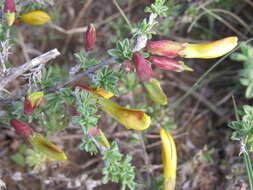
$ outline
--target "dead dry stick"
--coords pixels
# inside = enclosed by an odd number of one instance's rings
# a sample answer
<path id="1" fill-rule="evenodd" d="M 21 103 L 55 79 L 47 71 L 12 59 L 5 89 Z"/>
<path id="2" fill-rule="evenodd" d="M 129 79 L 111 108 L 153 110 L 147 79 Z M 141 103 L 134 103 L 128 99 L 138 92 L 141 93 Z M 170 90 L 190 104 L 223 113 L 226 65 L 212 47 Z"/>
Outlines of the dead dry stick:
<path id="1" fill-rule="evenodd" d="M 41 55 L 22 65 L 11 69 L 7 74 L 7 75 L 1 78 L 0 79 L 0 91 L 3 91 L 6 85 L 15 79 L 19 76 L 23 74 L 33 68 L 41 64 L 44 64 L 60 55 L 60 53 L 57 49 L 53 49 Z"/>

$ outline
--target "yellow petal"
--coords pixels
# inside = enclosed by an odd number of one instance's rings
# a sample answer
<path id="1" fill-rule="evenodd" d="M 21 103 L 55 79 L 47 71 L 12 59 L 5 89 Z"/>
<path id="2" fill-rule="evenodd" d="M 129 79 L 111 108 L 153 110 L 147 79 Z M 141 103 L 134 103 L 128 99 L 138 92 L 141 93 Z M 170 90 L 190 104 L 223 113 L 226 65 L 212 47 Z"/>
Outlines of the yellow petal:
<path id="1" fill-rule="evenodd" d="M 172 137 L 169 132 L 165 131 L 162 127 L 160 130 L 160 135 L 162 143 L 162 156 L 164 171 L 165 185 L 164 190 L 174 190 L 175 186 L 176 175 L 177 163 L 177 157 L 176 146 L 174 141 Z"/>
<path id="2" fill-rule="evenodd" d="M 168 103 L 167 98 L 167 97 L 163 91 L 161 87 L 159 82 L 155 79 L 152 79 L 144 83 L 144 85 L 146 89 L 151 100 L 152 100 L 156 103 L 158 104 L 165 105 Z"/>
<path id="3" fill-rule="evenodd" d="M 114 96 L 114 94 L 110 92 L 108 92 L 103 89 L 96 89 L 98 90 L 94 90 L 94 92 L 100 95 L 106 99 L 109 99 Z"/>
<path id="4" fill-rule="evenodd" d="M 110 144 L 108 140 L 102 131 L 102 130 L 99 129 L 99 135 L 98 139 L 99 137 L 98 143 L 103 146 L 109 149 L 110 148 Z"/>
<path id="5" fill-rule="evenodd" d="M 31 102 L 32 106 L 35 107 L 39 106 L 39 105 L 43 99 L 44 95 L 44 92 L 40 91 L 36 92 L 34 92 L 28 95 L 27 97 Z"/>
<path id="6" fill-rule="evenodd" d="M 50 21 L 51 21 L 51 19 L 49 15 L 47 15 L 49 14 L 43 11 L 37 10 L 36 11 L 32 11 L 27 13 L 22 14 L 20 17 L 21 21 L 25 23 L 30 25 L 37 26 L 43 25 Z"/>
<path id="7" fill-rule="evenodd" d="M 150 117 L 143 112 L 143 111 L 132 109 L 130 109 L 122 107 L 115 103 L 109 100 L 102 98 L 101 97 L 98 101 L 99 104 L 102 110 L 103 110 L 113 117 L 116 120 L 125 126 L 126 128 L 131 129 L 139 130 L 143 130 L 147 129 L 150 125 L 151 121 Z"/>
<path id="8" fill-rule="evenodd" d="M 60 161 L 64 161 L 67 160 L 67 157 L 63 151 L 61 150 L 55 145 L 49 141 L 41 135 L 36 133 L 29 139 L 30 142 L 33 146 L 36 149 L 40 152 L 44 153 L 49 159 Z"/>
<path id="9" fill-rule="evenodd" d="M 200 44 L 187 44 L 189 43 L 184 44 L 185 48 L 181 51 L 179 52 L 180 56 L 187 58 L 202 58 L 206 59 L 211 58 L 216 58 L 222 56 L 227 53 L 229 52 L 236 47 L 238 42 L 238 38 L 234 36 L 232 37 L 228 37 L 223 39 L 208 43 Z"/>
<path id="10" fill-rule="evenodd" d="M 14 13 L 12 12 L 13 13 L 9 12 L 4 14 L 6 23 L 8 26 L 14 25 L 13 24 L 15 20 L 15 11 Z"/>

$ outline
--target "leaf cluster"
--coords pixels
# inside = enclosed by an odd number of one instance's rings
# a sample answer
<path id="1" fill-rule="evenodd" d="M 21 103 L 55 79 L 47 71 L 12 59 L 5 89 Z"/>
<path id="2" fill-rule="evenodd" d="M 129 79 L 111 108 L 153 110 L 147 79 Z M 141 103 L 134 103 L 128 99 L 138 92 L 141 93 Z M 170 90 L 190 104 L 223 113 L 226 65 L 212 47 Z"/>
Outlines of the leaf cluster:
<path id="1" fill-rule="evenodd" d="M 72 117 L 72 122 L 75 124 L 81 125 L 83 130 L 84 134 L 88 134 L 88 128 L 91 127 L 96 127 L 97 125 L 98 120 L 100 116 L 96 114 L 97 110 L 96 104 L 97 100 L 96 98 L 92 97 L 90 93 L 86 91 L 79 91 L 81 102 L 77 100 L 76 105 L 78 105 L 77 110 L 80 114 L 80 116 L 76 116 Z"/>
<path id="2" fill-rule="evenodd" d="M 141 21 L 137 28 L 133 29 L 133 36 L 136 37 L 138 35 L 147 35 L 148 39 L 151 39 L 152 35 L 156 34 L 156 33 L 153 29 L 153 27 L 157 24 L 159 23 L 154 19 L 154 21 L 150 23 L 149 22 L 147 18 L 143 19 L 142 23 Z"/>
<path id="3" fill-rule="evenodd" d="M 87 52 L 85 52 L 82 48 L 79 52 L 79 53 L 74 54 L 75 56 L 75 57 L 83 70 L 87 70 L 86 69 L 96 65 L 98 64 L 97 60 L 88 58 Z"/>
<path id="4" fill-rule="evenodd" d="M 166 1 L 167 0 L 156 0 L 155 2 L 148 7 L 145 8 L 144 12 L 149 13 L 157 14 L 158 15 L 162 16 L 166 16 L 166 12 L 168 9 L 168 7 L 164 5 Z"/>
<path id="5" fill-rule="evenodd" d="M 114 70 L 110 69 L 107 67 L 104 68 L 100 70 L 96 73 L 96 77 L 94 81 L 95 85 L 97 89 L 104 89 L 106 91 L 114 93 L 114 94 L 117 93 L 117 89 L 115 88 L 117 85 L 117 81 L 118 83 L 119 78 Z"/>
<path id="6" fill-rule="evenodd" d="M 240 83 L 244 86 L 246 86 L 245 97 L 248 98 L 252 98 L 253 96 L 253 47 L 250 45 L 245 44 L 247 43 L 243 43 L 240 45 L 241 51 L 241 53 L 235 53 L 231 55 L 231 59 L 242 62 L 243 64 L 243 69 L 240 70 Z"/>
<path id="7" fill-rule="evenodd" d="M 91 155 L 95 155 L 98 151 L 96 146 L 92 139 L 86 136 L 85 136 L 82 138 L 82 142 L 79 146 L 79 147 L 81 150 L 85 150 L 85 151 L 90 153 Z"/>
<path id="8" fill-rule="evenodd" d="M 253 108 L 252 106 L 244 105 L 243 107 L 243 111 L 238 113 L 241 117 L 242 118 L 236 121 L 233 121 L 228 124 L 229 127 L 235 130 L 232 134 L 231 139 L 234 140 L 238 140 L 246 142 L 247 144 L 248 149 L 252 152 L 253 150 Z"/>
<path id="9" fill-rule="evenodd" d="M 131 165 L 132 156 L 128 155 L 124 156 L 119 152 L 119 148 L 116 142 L 114 141 L 111 146 L 111 148 L 107 150 L 102 153 L 103 157 L 103 160 L 105 160 L 105 166 L 102 170 L 103 175 L 104 175 L 103 179 L 103 183 L 106 184 L 110 180 L 114 182 L 120 182 L 121 184 L 121 190 L 125 190 L 127 186 L 129 189 L 134 190 L 136 186 L 136 182 L 134 182 L 135 174 L 134 169 L 135 167 Z"/>
<path id="10" fill-rule="evenodd" d="M 133 52 L 130 42 L 128 39 L 123 39 L 125 40 L 117 41 L 116 46 L 116 48 L 108 50 L 108 54 L 112 56 L 112 57 L 116 57 L 116 61 L 119 63 L 121 63 L 126 60 L 132 61 L 130 60 L 132 60 Z"/>

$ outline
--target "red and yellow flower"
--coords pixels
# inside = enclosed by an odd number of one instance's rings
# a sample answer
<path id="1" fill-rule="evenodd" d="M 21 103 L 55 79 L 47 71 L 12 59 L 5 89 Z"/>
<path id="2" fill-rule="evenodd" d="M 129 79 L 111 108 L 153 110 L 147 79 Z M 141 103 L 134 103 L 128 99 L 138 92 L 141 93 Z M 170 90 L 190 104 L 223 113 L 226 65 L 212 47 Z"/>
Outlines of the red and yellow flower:
<path id="1" fill-rule="evenodd" d="M 40 91 L 36 92 L 34 92 L 26 96 L 24 102 L 24 114 L 26 115 L 30 115 L 41 103 L 44 97 L 44 92 Z"/>
<path id="2" fill-rule="evenodd" d="M 15 129 L 18 134 L 23 138 L 31 143 L 34 149 L 39 150 L 37 151 L 45 155 L 48 159 L 60 161 L 63 161 L 67 160 L 67 157 L 63 151 L 61 150 L 55 145 L 49 141 L 44 137 L 38 133 L 34 132 L 34 131 L 28 124 L 20 122 L 19 120 L 13 119 L 10 122 L 11 124 Z"/>
<path id="3" fill-rule="evenodd" d="M 161 41 L 149 41 L 146 48 L 148 52 L 154 55 L 167 56 L 180 56 L 186 58 L 204 58 L 202 59 L 216 58 L 224 55 L 229 52 L 237 46 L 238 42 L 238 38 L 234 36 L 230 37 L 207 43 L 197 44 L 183 43 L 165 40 Z"/>
<path id="4" fill-rule="evenodd" d="M 4 16 L 6 24 L 9 26 L 13 25 L 13 24 L 15 20 L 16 7 L 15 2 L 14 0 L 5 0 L 4 7 Z"/>

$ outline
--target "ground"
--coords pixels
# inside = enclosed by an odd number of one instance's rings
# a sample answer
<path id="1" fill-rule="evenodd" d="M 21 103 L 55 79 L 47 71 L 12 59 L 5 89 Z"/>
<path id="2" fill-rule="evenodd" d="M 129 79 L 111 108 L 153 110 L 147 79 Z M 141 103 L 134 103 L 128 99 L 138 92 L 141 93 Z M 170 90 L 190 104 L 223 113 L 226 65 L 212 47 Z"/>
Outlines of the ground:
<path id="1" fill-rule="evenodd" d="M 232 98 L 233 95 L 239 107 L 245 104 L 249 104 L 253 101 L 244 99 L 244 88 L 238 83 L 238 72 L 242 67 L 240 63 L 227 58 L 203 80 L 202 85 L 183 100 L 171 113 L 177 125 L 171 132 L 176 142 L 178 154 L 177 184 L 176 189 L 185 190 L 244 190 L 248 183 L 246 171 L 243 161 L 243 157 L 239 155 L 240 149 L 239 142 L 230 140 L 232 130 L 226 126 L 229 121 L 235 120 Z M 97 59 L 104 59 L 107 50 L 114 47 L 114 43 L 117 37 L 128 37 L 126 26 L 119 12 L 112 2 L 107 0 L 88 0 L 84 1 L 74 0 L 62 0 L 50 6 L 47 10 L 57 12 L 59 18 L 56 24 L 65 29 L 65 33 L 48 26 L 38 28 L 25 25 L 17 26 L 17 45 L 10 59 L 13 65 L 17 66 L 42 53 L 54 48 L 58 48 L 62 55 L 53 62 L 61 67 L 70 67 L 74 65 L 74 54 L 84 47 L 83 41 L 84 33 L 67 34 L 67 30 L 83 27 L 93 22 L 96 26 L 97 36 Z M 5 182 L 8 190 L 63 190 L 67 189 L 80 190 L 115 190 L 120 188 L 118 184 L 113 183 L 102 185 L 101 180 L 102 176 L 100 170 L 103 165 L 100 155 L 91 156 L 87 153 L 78 149 L 82 136 L 81 129 L 71 126 L 60 132 L 51 136 L 51 140 L 61 146 L 69 157 L 68 161 L 63 163 L 50 165 L 43 172 L 37 173 L 32 172 L 26 167 L 20 166 L 10 158 L 18 151 L 20 146 L 25 143 L 8 125 L 1 124 L 0 143 L 0 175 Z M 194 20 L 207 9 L 225 10 L 240 19 L 251 29 L 252 25 L 252 2 L 246 0 L 231 8 L 237 0 L 226 0 L 224 4 L 220 2 L 208 8 L 208 3 L 213 2 L 208 0 L 182 1 L 175 1 L 183 7 L 179 10 L 180 14 L 173 15 L 167 18 L 172 19 L 176 22 L 165 29 L 160 29 L 153 39 L 165 39 L 196 42 L 203 42 L 237 34 L 241 42 L 251 37 L 252 32 L 225 14 L 214 12 L 216 16 L 208 15 L 202 16 L 188 33 L 187 30 Z M 129 153 L 134 156 L 133 162 L 138 172 L 136 179 L 141 184 L 150 184 L 163 173 L 161 157 L 161 144 L 158 127 L 159 121 L 153 122 L 153 129 L 143 135 L 144 149 L 141 143 L 129 143 L 132 132 L 115 122 L 105 114 L 99 125 L 103 129 L 109 140 L 117 139 L 122 153 Z M 193 67 L 194 72 L 186 72 L 178 73 L 156 70 L 157 75 L 170 100 L 167 109 L 195 83 L 218 59 L 206 60 L 197 60 L 191 59 L 186 62 Z M 147 15 L 142 10 L 152 1 L 144 0 L 135 1 L 131 0 L 120 0 L 120 4 L 132 23 L 136 23 Z M 143 89 L 139 87 L 134 94 L 130 93 L 113 99 L 121 104 L 126 105 L 128 101 L 136 102 L 142 100 Z M 8 88 L 12 94 L 10 96 L 15 97 L 21 89 L 21 86 L 26 82 L 21 78 L 13 82 Z M 197 9 L 193 16 L 185 13 L 192 4 Z M 159 25 L 166 24 L 165 19 L 161 19 Z M 141 185 L 138 189 L 144 189 Z M 146 164 L 150 165 L 149 169 Z M 152 102 L 149 106 L 153 106 Z"/>

